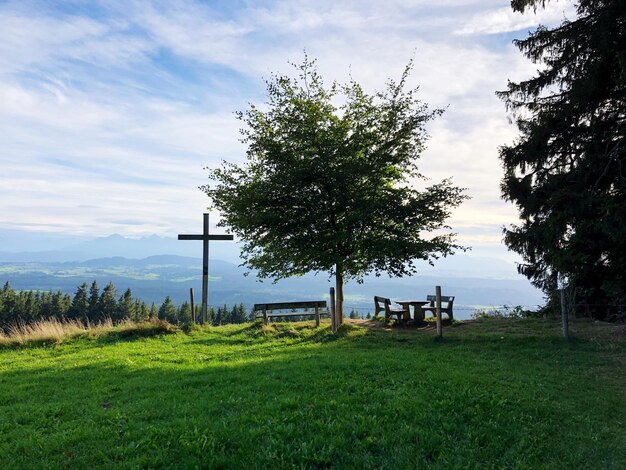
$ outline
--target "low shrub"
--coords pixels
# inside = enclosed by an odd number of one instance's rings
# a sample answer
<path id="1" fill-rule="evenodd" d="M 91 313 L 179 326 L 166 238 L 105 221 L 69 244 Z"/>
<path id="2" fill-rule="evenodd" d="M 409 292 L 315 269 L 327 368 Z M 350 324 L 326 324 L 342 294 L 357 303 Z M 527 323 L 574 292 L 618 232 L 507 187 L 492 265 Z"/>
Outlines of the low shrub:
<path id="1" fill-rule="evenodd" d="M 500 319 L 509 318 L 513 319 L 530 318 L 540 318 L 544 316 L 544 314 L 541 310 L 537 311 L 533 311 L 525 309 L 521 306 L 509 306 L 505 305 L 501 307 L 495 308 L 480 309 L 475 311 L 471 314 L 471 319 L 480 319 L 493 318 Z"/>

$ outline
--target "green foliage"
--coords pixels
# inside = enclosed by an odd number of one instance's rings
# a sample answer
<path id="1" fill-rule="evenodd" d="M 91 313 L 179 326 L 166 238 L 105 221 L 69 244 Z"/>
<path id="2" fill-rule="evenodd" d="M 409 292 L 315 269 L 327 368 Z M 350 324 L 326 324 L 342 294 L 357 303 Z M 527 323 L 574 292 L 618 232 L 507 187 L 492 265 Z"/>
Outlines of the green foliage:
<path id="1" fill-rule="evenodd" d="M 166 321 L 172 324 L 178 323 L 178 313 L 176 307 L 169 296 L 166 297 L 163 303 L 160 307 L 158 313 L 158 318 L 161 320 Z"/>
<path id="2" fill-rule="evenodd" d="M 222 224 L 231 228 L 244 242 L 242 255 L 248 267 L 258 270 L 259 276 L 277 279 L 313 272 L 327 272 L 337 277 L 337 300 L 341 303 L 344 277 L 359 280 L 369 272 L 386 272 L 395 277 L 415 273 L 415 260 L 430 260 L 450 254 L 458 247 L 444 223 L 450 211 L 464 199 L 462 191 L 447 180 L 426 187 L 416 163 L 427 141 L 426 124 L 443 111 L 437 109 L 432 111 L 416 97 L 416 90 L 406 90 L 406 83 L 411 67 L 407 67 L 399 82 L 389 80 L 385 91 L 369 95 L 354 81 L 342 85 L 334 83 L 326 87 L 313 62 L 306 57 L 298 69 L 298 78 L 275 74 L 267 83 L 268 101 L 263 109 L 253 106 L 237 115 L 245 125 L 243 142 L 248 145 L 247 164 L 243 166 L 227 163 L 210 174 L 214 184 L 202 187 L 222 215 Z"/>
<path id="3" fill-rule="evenodd" d="M 350 319 L 360 319 L 360 315 L 359 314 L 355 309 L 351 309 L 349 316 Z"/>
<path id="4" fill-rule="evenodd" d="M 518 206 L 521 223 L 505 230 L 505 241 L 511 249 L 521 254 L 525 262 L 518 269 L 554 300 L 559 275 L 569 283 L 579 302 L 604 305 L 626 303 L 626 157 L 624 109 L 626 105 L 626 5 L 622 0 L 581 0 L 576 2 L 577 18 L 552 29 L 540 27 L 526 38 L 514 42 L 525 56 L 542 66 L 534 77 L 518 83 L 509 83 L 508 90 L 498 94 L 516 115 L 520 135 L 515 144 L 502 147 L 500 153 L 505 172 L 502 187 L 503 197 Z M 544 5 L 544 1 L 518 0 L 511 3 L 519 11 Z M 594 314 L 603 318 L 607 309 L 598 309 Z"/>
<path id="5" fill-rule="evenodd" d="M 116 296 L 117 296 L 117 291 L 114 285 L 110 281 L 103 290 L 98 301 L 98 308 L 96 321 L 102 321 L 108 317 L 109 317 L 113 320 L 118 320 L 118 312 Z"/>
<path id="6" fill-rule="evenodd" d="M 534 318 L 539 318 L 543 317 L 543 311 L 532 311 L 524 309 L 522 306 L 510 306 L 504 305 L 502 308 L 482 309 L 477 310 L 470 315 L 472 319 L 496 318 L 501 319 L 507 318 L 511 319 Z"/>
<path id="7" fill-rule="evenodd" d="M 80 284 L 72 300 L 69 295 L 61 293 L 24 291 L 16 292 L 7 282 L 0 291 L 0 332 L 8 332 L 13 325 L 28 325 L 43 320 L 55 319 L 62 320 L 76 320 L 84 325 L 95 324 L 110 320 L 114 325 L 129 320 L 139 323 L 160 319 L 174 325 L 191 324 L 191 309 L 188 301 L 177 307 L 168 295 L 161 305 L 149 305 L 133 297 L 131 289 L 126 289 L 118 300 L 115 286 L 109 282 L 100 294 L 95 280 L 89 289 L 86 283 Z M 251 317 L 244 304 L 240 303 L 231 307 L 225 304 L 216 310 L 210 306 L 208 313 L 208 324 L 215 326 L 249 322 Z"/>
<path id="8" fill-rule="evenodd" d="M 78 320 L 85 322 L 89 319 L 89 306 L 88 287 L 85 282 L 78 287 L 73 299 L 70 309 L 68 313 L 68 318 Z"/>
<path id="9" fill-rule="evenodd" d="M 116 318 L 113 318 L 114 321 L 120 319 L 128 318 L 129 319 L 133 319 L 137 318 L 136 305 L 132 295 L 131 289 L 129 287 L 120 298 L 118 302 Z"/>
<path id="10" fill-rule="evenodd" d="M 191 323 L 192 317 L 191 307 L 189 303 L 186 301 L 179 307 L 178 312 L 178 322 L 184 324 L 186 324 Z"/>
<path id="11" fill-rule="evenodd" d="M 8 281 L 0 291 L 0 332 L 7 329 L 10 325 L 20 323 L 25 324 L 33 322 L 38 320 L 55 318 L 60 319 L 67 317 L 70 311 L 72 302 L 69 296 L 60 292 L 43 292 L 23 291 L 17 292 L 12 289 Z"/>
<path id="12" fill-rule="evenodd" d="M 95 321 L 101 317 L 99 310 L 99 299 L 100 297 L 99 288 L 97 283 L 95 279 L 90 286 L 89 295 L 89 314 L 88 316 L 90 320 Z"/>
<path id="13" fill-rule="evenodd" d="M 282 324 L 269 327 L 253 324 L 194 329 L 187 334 L 162 334 L 153 339 L 136 334 L 79 339 L 56 346 L 0 350 L 1 403 L 0 452 L 4 468 L 376 468 L 536 468 L 624 468 L 626 464 L 626 436 L 623 431 L 626 414 L 624 344 L 597 340 L 597 332 L 616 329 L 587 322 L 572 324 L 573 333 L 588 330 L 590 339 L 565 342 L 559 336 L 559 323 L 548 320 L 483 320 L 447 328 L 443 342 L 436 343 L 432 334 L 382 331 L 343 325 L 339 336 L 304 324 Z"/>

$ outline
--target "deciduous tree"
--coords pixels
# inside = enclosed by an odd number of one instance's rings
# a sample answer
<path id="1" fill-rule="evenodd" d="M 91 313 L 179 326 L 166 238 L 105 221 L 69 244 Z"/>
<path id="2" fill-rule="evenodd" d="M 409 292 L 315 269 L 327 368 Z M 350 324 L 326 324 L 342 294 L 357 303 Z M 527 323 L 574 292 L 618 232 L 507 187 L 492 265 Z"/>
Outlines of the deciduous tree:
<path id="1" fill-rule="evenodd" d="M 222 225 L 230 227 L 244 242 L 242 255 L 248 267 L 257 270 L 260 277 L 278 279 L 310 272 L 326 272 L 336 277 L 337 309 L 343 313 L 343 284 L 346 279 L 361 280 L 365 274 L 386 272 L 395 277 L 415 273 L 417 260 L 432 260 L 452 253 L 458 246 L 445 223 L 450 211 L 464 199 L 462 191 L 446 180 L 428 186 L 417 167 L 417 160 L 424 149 L 427 138 L 425 124 L 442 113 L 439 109 L 431 110 L 416 97 L 416 89 L 406 89 L 410 68 L 406 68 L 399 82 L 389 80 L 385 91 L 370 95 L 356 81 L 325 86 L 314 62 L 305 58 L 295 78 L 275 74 L 267 83 L 268 102 L 262 107 L 252 106 L 238 116 L 245 125 L 242 141 L 248 145 L 246 166 L 227 163 L 211 173 L 213 183 L 203 187 L 222 216 Z"/>

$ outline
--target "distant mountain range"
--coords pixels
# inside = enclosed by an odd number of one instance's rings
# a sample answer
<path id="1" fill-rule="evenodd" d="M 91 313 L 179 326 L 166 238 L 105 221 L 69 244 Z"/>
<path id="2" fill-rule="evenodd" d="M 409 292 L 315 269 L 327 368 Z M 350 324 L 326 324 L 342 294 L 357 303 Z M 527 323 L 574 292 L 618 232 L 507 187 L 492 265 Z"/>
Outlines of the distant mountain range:
<path id="1" fill-rule="evenodd" d="M 109 236 L 90 239 L 84 239 L 80 237 L 70 237 L 51 234 L 10 231 L 0 231 L 0 261 L 13 262 L 27 262 L 31 261 L 46 262 L 84 261 L 85 260 L 117 256 L 138 259 L 156 255 L 169 254 L 181 256 L 200 257 L 202 248 L 200 242 L 179 241 L 174 237 L 162 237 L 155 235 L 134 239 L 115 234 Z M 219 246 L 211 245 L 211 249 L 219 249 L 219 258 L 235 263 L 239 260 L 239 245 L 232 243 L 219 242 Z"/>
<path id="2" fill-rule="evenodd" d="M 188 298 L 190 286 L 194 288 L 199 299 L 201 284 L 201 244 L 156 236 L 132 239 L 116 235 L 94 239 L 58 238 L 29 234 L 20 241 L 5 243 L 6 231 L 0 231 L 0 240 L 5 251 L 0 251 L 0 282 L 9 281 L 15 289 L 59 290 L 73 294 L 80 283 L 96 280 L 101 287 L 112 281 L 120 291 L 130 286 L 135 296 L 149 302 L 161 303 L 167 294 L 179 303 Z M 345 287 L 346 306 L 364 312 L 371 310 L 373 295 L 381 295 L 395 299 L 406 298 L 421 299 L 434 292 L 434 285 L 441 285 L 445 295 L 455 295 L 459 318 L 467 317 L 476 306 L 503 305 L 518 305 L 535 306 L 542 303 L 542 294 L 516 273 L 515 264 L 496 258 L 458 254 L 436 262 L 435 268 L 424 263 L 420 275 L 397 279 L 368 276 L 362 284 L 350 283 Z M 212 305 L 243 303 L 250 306 L 254 303 L 261 302 L 319 299 L 326 298 L 332 284 L 324 274 L 287 279 L 274 284 L 269 280 L 259 283 L 254 272 L 244 277 L 246 270 L 239 266 L 239 243 L 218 242 L 211 244 L 209 296 Z"/>

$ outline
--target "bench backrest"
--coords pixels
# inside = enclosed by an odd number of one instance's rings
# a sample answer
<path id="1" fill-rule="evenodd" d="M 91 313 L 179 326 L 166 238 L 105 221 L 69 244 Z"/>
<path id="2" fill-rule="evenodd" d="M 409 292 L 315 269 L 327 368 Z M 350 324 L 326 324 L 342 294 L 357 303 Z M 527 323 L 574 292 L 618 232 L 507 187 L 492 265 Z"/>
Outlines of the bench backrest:
<path id="1" fill-rule="evenodd" d="M 388 298 L 378 296 L 374 296 L 375 310 L 375 316 L 377 316 L 379 312 L 383 311 L 387 311 L 391 303 L 390 299 Z"/>
<path id="2" fill-rule="evenodd" d="M 441 301 L 447 303 L 447 305 L 445 308 L 442 304 L 442 309 L 452 309 L 455 296 L 441 296 Z M 436 295 L 427 295 L 427 299 L 434 308 L 436 300 Z"/>

